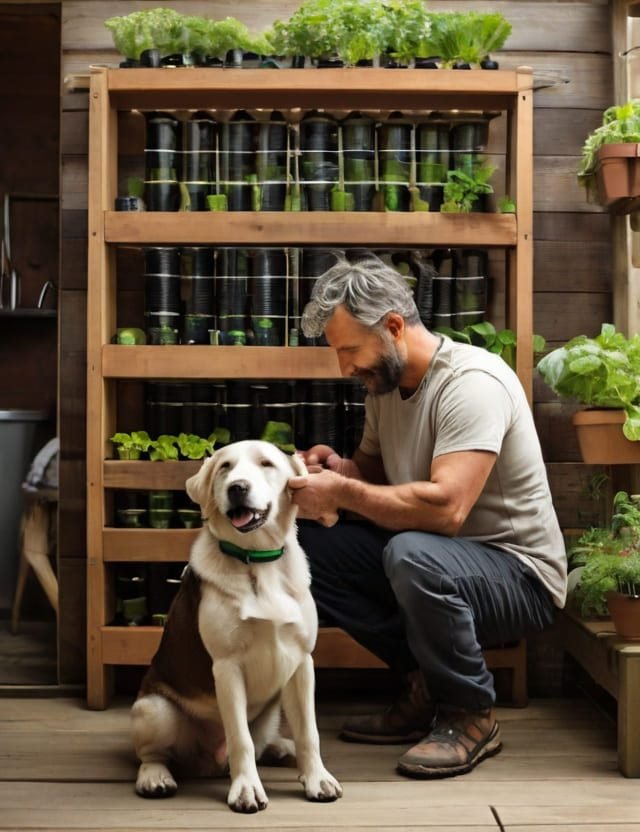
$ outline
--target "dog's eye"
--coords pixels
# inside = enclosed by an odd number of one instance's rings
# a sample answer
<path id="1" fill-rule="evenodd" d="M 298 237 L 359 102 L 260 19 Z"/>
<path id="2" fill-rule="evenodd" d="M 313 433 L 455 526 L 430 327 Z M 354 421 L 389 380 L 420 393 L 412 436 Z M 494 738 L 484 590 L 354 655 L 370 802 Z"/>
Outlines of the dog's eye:
<path id="1" fill-rule="evenodd" d="M 275 467 L 273 463 L 269 460 L 267 459 L 263 459 L 260 463 L 262 467 L 271 468 L 271 467 Z"/>
<path id="2" fill-rule="evenodd" d="M 230 468 L 230 463 L 228 462 L 224 462 L 219 466 L 219 470 L 226 470 Z"/>

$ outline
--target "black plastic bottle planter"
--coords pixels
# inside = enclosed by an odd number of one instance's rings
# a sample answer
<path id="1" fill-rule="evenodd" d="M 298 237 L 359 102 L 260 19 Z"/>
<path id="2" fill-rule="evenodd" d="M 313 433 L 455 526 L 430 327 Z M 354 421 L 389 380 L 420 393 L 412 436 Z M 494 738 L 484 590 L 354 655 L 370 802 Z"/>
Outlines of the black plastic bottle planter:
<path id="1" fill-rule="evenodd" d="M 179 341 L 180 315 L 180 269 L 179 248 L 158 246 L 144 248 L 144 298 L 147 341 L 151 344 L 175 344 Z"/>
<path id="2" fill-rule="evenodd" d="M 411 167 L 411 140 L 412 122 L 405 118 L 402 113 L 394 112 L 389 117 L 387 121 L 378 127 L 378 152 L 381 187 L 384 195 L 384 206 L 387 211 L 408 211 L 410 202 L 409 188 Z"/>
<path id="3" fill-rule="evenodd" d="M 454 314 L 453 325 L 456 330 L 462 330 L 465 326 L 481 322 L 486 318 L 488 258 L 486 250 L 470 249 L 462 249 L 459 253 L 457 263 L 457 272 L 455 280 Z"/>
<path id="4" fill-rule="evenodd" d="M 227 206 L 229 211 L 251 211 L 254 203 L 253 192 L 256 177 L 255 154 L 257 123 L 247 112 L 240 110 L 235 113 L 231 120 L 222 124 L 220 130 L 220 146 L 218 178 L 220 187 L 227 197 Z"/>
<path id="5" fill-rule="evenodd" d="M 212 193 L 215 167 L 216 137 L 217 124 L 207 113 L 197 112 L 190 119 L 183 122 L 182 127 L 181 179 L 182 185 L 188 195 L 188 204 L 181 206 L 192 211 L 201 211 L 208 210 L 207 196 Z"/>
<path id="6" fill-rule="evenodd" d="M 187 344 L 209 344 L 209 331 L 215 328 L 214 273 L 214 251 L 211 247 L 198 246 L 196 247 L 183 247 L 181 251 L 181 282 L 180 291 L 183 316 L 182 343 Z"/>
<path id="7" fill-rule="evenodd" d="M 341 123 L 344 182 L 344 190 L 351 195 L 352 211 L 368 211 L 373 210 L 373 202 L 375 191 L 375 124 L 373 120 L 354 111 Z"/>
<path id="8" fill-rule="evenodd" d="M 252 266 L 251 317 L 255 346 L 282 346 L 285 342 L 287 282 L 287 260 L 285 250 L 266 248 L 256 250 L 253 255 Z"/>
<path id="9" fill-rule="evenodd" d="M 180 209 L 181 197 L 178 175 L 180 154 L 180 142 L 179 121 L 169 113 L 151 112 L 145 114 L 145 166 L 144 199 L 147 211 L 176 211 Z"/>
<path id="10" fill-rule="evenodd" d="M 224 345 L 243 345 L 247 343 L 250 264 L 249 253 L 246 249 L 231 247 L 217 249 L 216 270 L 216 282 L 217 321 L 220 332 L 220 342 Z"/>
<path id="11" fill-rule="evenodd" d="M 288 125 L 280 112 L 274 111 L 271 115 L 269 121 L 258 125 L 256 159 L 257 187 L 255 193 L 256 199 L 253 207 L 257 210 L 268 211 L 284 211 L 287 185 Z"/>
<path id="12" fill-rule="evenodd" d="M 187 389 L 187 383 L 153 382 L 145 382 L 145 423 L 148 427 L 148 434 L 155 438 L 164 434 L 176 436 L 181 432 L 183 423 L 182 412 L 185 398 L 188 398 Z"/>
<path id="13" fill-rule="evenodd" d="M 298 308 L 294 307 L 297 314 L 301 315 L 305 305 L 310 300 L 313 287 L 317 278 L 330 268 L 336 264 L 336 255 L 333 250 L 317 248 L 303 248 L 301 255 L 299 268 L 298 289 Z M 294 320 L 299 335 L 299 345 L 327 345 L 324 335 L 316 337 L 307 337 L 303 335 L 298 316 Z"/>
<path id="14" fill-rule="evenodd" d="M 451 169 L 461 170 L 469 176 L 474 177 L 477 169 L 485 163 L 485 153 L 488 139 L 489 121 L 489 116 L 461 114 L 451 128 L 450 137 L 450 147 L 451 151 L 450 164 Z M 481 195 L 473 206 L 473 211 L 483 212 L 487 210 L 487 200 L 486 195 Z"/>
<path id="15" fill-rule="evenodd" d="M 303 199 L 305 209 L 311 211 L 331 211 L 331 192 L 338 178 L 338 124 L 334 118 L 312 111 L 305 115 L 300 124 L 301 173 L 303 186 Z"/>
<path id="16" fill-rule="evenodd" d="M 447 172 L 449 168 L 449 122 L 431 120 L 417 124 L 415 134 L 416 172 L 416 182 L 421 199 L 428 203 L 429 211 L 439 211 L 443 200 L 444 186 L 447 180 Z"/>
<path id="17" fill-rule="evenodd" d="M 434 266 L 437 272 L 432 281 L 433 300 L 432 317 L 432 327 L 454 327 L 455 299 L 455 280 L 458 268 L 458 257 L 455 249 L 437 249 L 432 254 Z"/>

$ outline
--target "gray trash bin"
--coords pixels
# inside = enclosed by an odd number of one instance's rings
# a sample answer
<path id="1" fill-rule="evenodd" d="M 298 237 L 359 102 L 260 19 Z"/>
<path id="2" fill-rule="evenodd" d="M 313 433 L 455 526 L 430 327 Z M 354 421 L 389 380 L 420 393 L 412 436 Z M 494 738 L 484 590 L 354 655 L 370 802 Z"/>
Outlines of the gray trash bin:
<path id="1" fill-rule="evenodd" d="M 42 423 L 47 421 L 48 415 L 45 411 L 27 410 L 0 410 L 0 606 L 0 610 L 10 610 L 14 592 L 19 559 L 18 544 L 19 527 L 23 504 L 21 486 L 29 470 L 30 464 L 42 443 Z"/>

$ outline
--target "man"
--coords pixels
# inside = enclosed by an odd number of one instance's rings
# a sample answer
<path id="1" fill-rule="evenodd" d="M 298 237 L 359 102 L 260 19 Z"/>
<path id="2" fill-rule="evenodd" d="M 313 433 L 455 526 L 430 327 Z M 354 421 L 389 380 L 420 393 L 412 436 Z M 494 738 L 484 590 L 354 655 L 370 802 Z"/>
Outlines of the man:
<path id="1" fill-rule="evenodd" d="M 301 322 L 306 336 L 324 335 L 337 354 L 342 376 L 359 378 L 367 389 L 365 427 L 360 445 L 349 461 L 322 444 L 304 453 L 310 474 L 290 480 L 300 516 L 323 524 L 300 522 L 298 535 L 311 563 L 314 595 L 319 611 L 411 681 L 406 696 L 383 713 L 346 721 L 342 736 L 355 742 L 419 742 L 399 758 L 398 771 L 413 777 L 441 777 L 465 773 L 502 747 L 493 708 L 496 693 L 481 648 L 519 640 L 527 631 L 542 629 L 552 621 L 554 605 L 563 606 L 566 592 L 566 557 L 532 415 L 518 378 L 500 357 L 428 331 L 421 322 L 411 292 L 402 277 L 373 256 L 351 265 L 343 258 L 317 281 Z M 347 516 L 334 526 L 339 511 Z"/>

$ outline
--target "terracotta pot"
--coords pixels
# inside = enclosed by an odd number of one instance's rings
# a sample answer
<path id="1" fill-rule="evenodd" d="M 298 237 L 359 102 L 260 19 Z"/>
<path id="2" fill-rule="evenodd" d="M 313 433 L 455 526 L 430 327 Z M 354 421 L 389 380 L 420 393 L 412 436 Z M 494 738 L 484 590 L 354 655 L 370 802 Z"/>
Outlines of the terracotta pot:
<path id="1" fill-rule="evenodd" d="M 590 464 L 640 464 L 640 441 L 629 441 L 622 432 L 622 426 L 625 420 L 625 413 L 621 410 L 594 410 L 577 411 L 573 414 L 572 421 L 575 426 L 583 462 Z"/>
<path id="2" fill-rule="evenodd" d="M 623 594 L 619 592 L 609 592 L 607 595 L 607 601 L 610 614 L 617 633 L 623 638 L 633 640 L 640 640 L 640 596 L 632 596 Z"/>
<path id="3" fill-rule="evenodd" d="M 597 153 L 596 177 L 598 188 L 599 200 L 602 205 L 607 207 L 617 204 L 620 209 L 620 201 L 640 197 L 640 144 L 634 143 L 607 144 L 600 148 Z"/>

